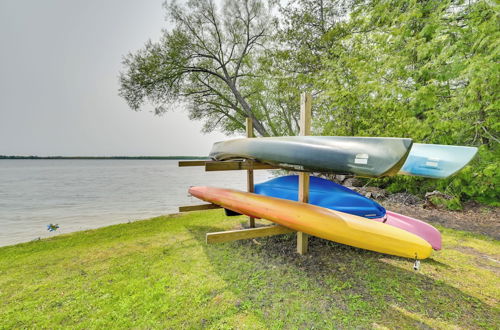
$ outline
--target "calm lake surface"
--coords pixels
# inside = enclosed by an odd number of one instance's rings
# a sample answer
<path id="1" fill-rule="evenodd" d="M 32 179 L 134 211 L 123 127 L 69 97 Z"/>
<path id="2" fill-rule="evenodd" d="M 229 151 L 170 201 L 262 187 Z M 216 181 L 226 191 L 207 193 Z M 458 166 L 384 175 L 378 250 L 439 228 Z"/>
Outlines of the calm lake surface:
<path id="1" fill-rule="evenodd" d="M 190 186 L 201 185 L 208 185 L 239 189 L 246 189 L 246 171 L 205 172 L 203 167 L 177 167 L 178 161 L 168 160 L 0 160 L 0 246 L 8 245 L 63 233 L 89 229 L 177 212 L 179 206 L 203 203 L 201 201 L 189 196 L 187 191 Z M 273 175 L 268 171 L 255 171 L 255 183 L 265 181 Z M 49 223 L 58 224 L 61 228 L 54 233 L 46 231 Z"/>

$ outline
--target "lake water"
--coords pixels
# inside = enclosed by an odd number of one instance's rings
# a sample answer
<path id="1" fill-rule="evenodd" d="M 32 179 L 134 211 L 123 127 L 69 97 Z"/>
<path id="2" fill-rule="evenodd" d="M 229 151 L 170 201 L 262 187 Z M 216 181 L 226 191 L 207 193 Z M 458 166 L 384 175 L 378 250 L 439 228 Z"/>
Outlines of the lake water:
<path id="1" fill-rule="evenodd" d="M 246 171 L 205 172 L 203 167 L 177 167 L 178 161 L 168 160 L 0 160 L 0 246 L 8 245 L 63 233 L 89 229 L 177 212 L 179 206 L 203 203 L 187 193 L 189 186 L 208 185 L 239 189 L 246 189 Z M 255 183 L 264 181 L 272 176 L 269 171 L 255 171 Z M 60 228 L 54 233 L 47 232 L 47 224 L 59 224 Z"/>

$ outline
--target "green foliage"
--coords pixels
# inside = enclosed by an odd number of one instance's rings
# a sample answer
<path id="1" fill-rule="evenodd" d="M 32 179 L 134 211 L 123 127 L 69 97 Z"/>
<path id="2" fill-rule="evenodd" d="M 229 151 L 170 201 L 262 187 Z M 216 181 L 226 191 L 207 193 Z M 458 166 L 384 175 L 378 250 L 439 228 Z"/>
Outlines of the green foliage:
<path id="1" fill-rule="evenodd" d="M 430 190 L 439 189 L 454 196 L 453 207 L 457 208 L 461 200 L 472 199 L 497 206 L 499 202 L 498 183 L 500 179 L 499 167 L 500 105 L 499 99 L 500 75 L 500 26 L 498 6 L 486 1 L 467 3 L 460 1 L 391 1 L 379 0 L 361 2 L 352 7 L 350 19 L 330 29 L 326 35 L 336 46 L 322 57 L 326 68 L 318 73 L 317 88 L 323 91 L 321 101 L 325 106 L 321 107 L 316 115 L 317 133 L 324 135 L 392 136 L 412 137 L 416 142 L 481 146 L 477 159 L 468 167 L 448 180 L 427 180 L 400 177 L 379 181 L 393 191 L 405 190 L 422 193 Z"/>
<path id="2" fill-rule="evenodd" d="M 445 205 L 451 209 L 457 209 L 461 208 L 461 202 L 469 200 L 473 200 L 485 204 L 493 206 L 500 206 L 500 169 L 498 161 L 499 158 L 498 149 L 492 151 L 482 146 L 474 160 L 460 171 L 449 178 L 445 179 L 427 179 L 418 177 L 402 176 L 380 179 L 374 179 L 370 180 L 370 184 L 377 185 L 385 188 L 390 192 L 395 192 L 406 191 L 415 194 L 423 194 L 430 191 L 438 190 L 453 197 L 452 201 L 446 200 L 441 201 L 437 204 Z"/>
<path id="3" fill-rule="evenodd" d="M 448 199 L 440 197 L 431 197 L 430 200 L 434 205 L 440 206 L 440 205 L 445 207 L 451 210 L 456 210 L 454 211 L 462 210 L 462 205 L 460 201 L 457 197 L 454 197 L 450 199 Z"/>
<path id="4" fill-rule="evenodd" d="M 456 196 L 462 200 L 472 199 L 483 203 L 495 206 L 500 206 L 500 169 L 499 162 L 500 156 L 498 147 L 492 151 L 488 150 L 486 146 L 482 146 L 479 151 L 478 155 L 472 163 L 454 176 L 445 180 L 440 180 L 438 187 L 450 194 Z"/>
<path id="5" fill-rule="evenodd" d="M 140 110 L 145 103 L 154 104 L 156 113 L 160 114 L 171 108 L 181 105 L 188 109 L 190 118 L 204 121 L 204 131 L 209 132 L 217 128 L 228 133 L 245 130 L 245 117 L 252 118 L 256 131 L 261 135 L 269 135 L 266 118 L 262 110 L 250 103 L 249 96 L 260 92 L 259 84 L 253 82 L 258 68 L 258 58 L 268 37 L 271 21 L 268 11 L 261 0 L 247 0 L 225 1 L 223 6 L 219 6 L 212 0 L 196 0 L 180 4 L 174 1 L 164 3 L 174 28 L 163 32 L 161 40 L 157 42 L 148 42 L 143 49 L 126 56 L 123 63 L 125 69 L 120 76 L 120 94 L 134 110 Z"/>

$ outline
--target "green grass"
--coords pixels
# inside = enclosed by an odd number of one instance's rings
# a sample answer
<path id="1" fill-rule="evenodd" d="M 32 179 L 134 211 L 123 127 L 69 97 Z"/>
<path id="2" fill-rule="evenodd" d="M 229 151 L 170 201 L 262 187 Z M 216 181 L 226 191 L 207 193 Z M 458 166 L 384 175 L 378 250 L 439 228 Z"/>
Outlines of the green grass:
<path id="1" fill-rule="evenodd" d="M 498 301 L 500 296 L 499 275 L 500 246 L 498 241 L 469 233 L 443 228 L 444 249 L 423 262 L 420 272 L 413 271 L 411 260 L 378 254 L 318 239 L 311 239 L 309 256 L 295 254 L 294 234 L 244 241 L 207 246 L 204 241 L 206 232 L 228 229 L 246 220 L 242 217 L 225 218 L 221 209 L 178 216 L 164 217 L 54 237 L 50 239 L 0 248 L 0 328 L 125 328 L 282 328 L 364 328 L 369 327 L 500 328 Z"/>

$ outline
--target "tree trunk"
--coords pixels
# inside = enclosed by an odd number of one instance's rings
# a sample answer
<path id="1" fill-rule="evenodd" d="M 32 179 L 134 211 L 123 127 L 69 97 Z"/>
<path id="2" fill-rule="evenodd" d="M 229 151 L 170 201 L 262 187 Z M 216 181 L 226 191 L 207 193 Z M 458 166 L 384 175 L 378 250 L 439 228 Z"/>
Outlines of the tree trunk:
<path id="1" fill-rule="evenodd" d="M 242 96 L 234 84 L 234 82 L 233 84 L 229 78 L 228 80 L 228 84 L 238 103 L 240 103 L 244 111 L 247 115 L 248 117 L 252 119 L 253 125 L 255 130 L 262 136 L 270 136 L 266 129 L 263 125 L 254 115 L 252 111 L 250 106 Z"/>

